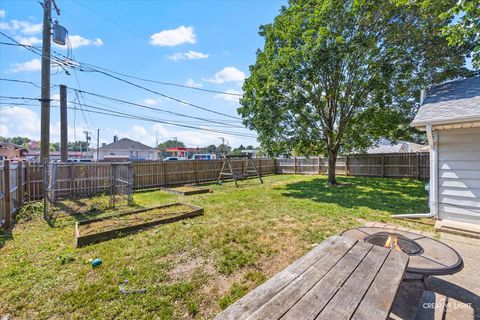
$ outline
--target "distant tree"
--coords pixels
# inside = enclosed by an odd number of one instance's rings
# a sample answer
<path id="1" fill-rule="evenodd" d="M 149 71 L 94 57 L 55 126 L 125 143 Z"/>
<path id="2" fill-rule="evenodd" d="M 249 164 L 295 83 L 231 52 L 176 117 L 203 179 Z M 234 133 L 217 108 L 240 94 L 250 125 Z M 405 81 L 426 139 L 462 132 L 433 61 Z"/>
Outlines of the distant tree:
<path id="1" fill-rule="evenodd" d="M 29 146 L 28 145 L 31 141 L 28 137 L 24 137 L 16 136 L 18 137 L 13 137 L 6 139 L 11 143 L 16 144 L 25 147 Z"/>
<path id="2" fill-rule="evenodd" d="M 241 155 L 243 153 L 240 151 L 245 150 L 245 147 L 241 144 L 238 148 L 234 148 L 231 152 L 231 154 L 237 155 Z"/>
<path id="3" fill-rule="evenodd" d="M 217 152 L 217 147 L 213 144 L 210 145 L 206 147 L 206 152 L 212 154 L 216 154 Z"/>
<path id="4" fill-rule="evenodd" d="M 262 146 L 269 155 L 292 153 L 311 155 L 328 155 L 328 184 L 336 185 L 335 168 L 338 153 L 366 148 L 380 137 L 395 137 L 411 132 L 408 123 L 415 113 L 420 90 L 431 84 L 468 74 L 464 66 L 468 50 L 460 46 L 448 46 L 441 30 L 452 21 L 440 17 L 440 13 L 452 7 L 453 0 L 437 0 L 427 9 L 418 1 L 396 0 L 371 0 L 367 1 L 347 0 L 291 0 L 288 7 L 283 7 L 273 23 L 260 27 L 260 34 L 265 40 L 264 48 L 258 51 L 256 63 L 250 67 L 250 77 L 245 80 L 239 113 L 248 127 L 257 131 Z"/>
<path id="5" fill-rule="evenodd" d="M 51 150 L 53 147 L 53 151 L 60 151 L 60 143 L 58 142 L 54 142 L 56 143 L 51 143 Z M 67 148 L 68 150 L 68 146 L 67 144 Z"/>
<path id="6" fill-rule="evenodd" d="M 231 151 L 231 147 L 225 144 L 221 144 L 219 145 L 218 145 L 217 149 L 217 153 L 222 154 L 229 154 Z"/>
<path id="7" fill-rule="evenodd" d="M 77 141 L 73 142 L 68 142 L 67 147 L 68 151 L 86 151 L 88 146 L 87 142 L 83 141 Z"/>
<path id="8" fill-rule="evenodd" d="M 254 150 L 254 147 L 251 145 L 249 145 L 245 148 L 248 150 Z"/>
<path id="9" fill-rule="evenodd" d="M 165 150 L 166 148 L 181 147 L 185 147 L 185 145 L 182 141 L 172 140 L 168 140 L 164 142 L 159 144 L 158 147 L 161 150 Z"/>

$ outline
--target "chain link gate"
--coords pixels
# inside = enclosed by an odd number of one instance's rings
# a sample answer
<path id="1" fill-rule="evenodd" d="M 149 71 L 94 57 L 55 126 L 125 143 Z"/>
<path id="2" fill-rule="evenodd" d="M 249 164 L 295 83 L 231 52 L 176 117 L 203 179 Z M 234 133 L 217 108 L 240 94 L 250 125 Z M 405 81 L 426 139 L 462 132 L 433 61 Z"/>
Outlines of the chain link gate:
<path id="1" fill-rule="evenodd" d="M 72 214 L 84 213 L 83 210 L 92 210 L 90 207 L 101 204 L 102 209 L 111 208 L 121 205 L 132 205 L 133 183 L 133 168 L 131 162 L 113 163 L 82 163 L 54 162 L 44 164 L 44 185 L 46 186 L 44 200 L 44 216 L 46 220 L 52 220 L 54 210 Z M 89 199 L 96 198 L 96 204 L 89 204 Z"/>

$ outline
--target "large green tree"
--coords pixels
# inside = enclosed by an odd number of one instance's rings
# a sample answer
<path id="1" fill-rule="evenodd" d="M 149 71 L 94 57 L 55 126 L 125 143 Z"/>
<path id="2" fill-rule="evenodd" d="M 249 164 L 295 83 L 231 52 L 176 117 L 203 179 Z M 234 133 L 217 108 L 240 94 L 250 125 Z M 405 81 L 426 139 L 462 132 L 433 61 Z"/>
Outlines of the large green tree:
<path id="1" fill-rule="evenodd" d="M 291 0 L 288 7 L 283 7 L 273 23 L 260 27 L 260 35 L 265 38 L 264 49 L 258 50 L 256 63 L 250 67 L 251 74 L 244 83 L 244 92 L 239 111 L 248 127 L 257 131 L 262 146 L 268 154 L 292 153 L 311 155 L 327 154 L 329 160 L 328 183 L 335 186 L 335 164 L 339 152 L 347 152 L 353 149 L 364 149 L 381 136 L 392 137 L 403 135 L 411 130 L 404 124 L 415 114 L 415 105 L 420 89 L 430 84 L 466 73 L 464 66 L 466 51 L 464 47 L 447 46 L 446 40 L 441 34 L 441 29 L 450 23 L 450 19 L 440 17 L 440 13 L 455 5 L 455 1 L 437 0 L 434 10 L 411 1 L 385 0 Z"/>
<path id="2" fill-rule="evenodd" d="M 453 19 L 453 22 L 443 29 L 445 35 L 450 45 L 457 46 L 466 46 L 466 48 L 472 52 L 472 64 L 475 69 L 480 70 L 480 0 L 459 0 L 454 6 L 441 15 L 442 18 Z M 435 2 L 430 0 L 424 2 L 429 6 L 435 6 Z"/>

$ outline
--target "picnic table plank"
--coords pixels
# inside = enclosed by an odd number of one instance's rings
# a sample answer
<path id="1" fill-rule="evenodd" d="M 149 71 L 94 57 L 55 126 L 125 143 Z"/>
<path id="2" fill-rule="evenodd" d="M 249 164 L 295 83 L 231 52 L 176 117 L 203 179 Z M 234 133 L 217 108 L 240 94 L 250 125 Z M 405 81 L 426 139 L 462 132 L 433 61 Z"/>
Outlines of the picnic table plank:
<path id="1" fill-rule="evenodd" d="M 286 312 L 312 288 L 318 281 L 320 279 L 330 271 L 345 254 L 351 249 L 355 242 L 339 241 L 341 242 L 336 243 L 328 248 L 328 254 L 324 256 L 313 264 L 301 275 L 296 278 L 276 294 L 275 296 L 260 307 L 250 316 L 246 319 L 252 320 L 257 319 L 278 319 Z"/>
<path id="2" fill-rule="evenodd" d="M 321 320 L 332 320 L 349 319 L 361 301 L 364 295 L 367 291 L 370 285 L 383 264 L 388 255 L 392 251 L 378 246 L 373 246 L 372 248 L 363 260 L 336 294 L 318 316 L 316 319 Z"/>
<path id="3" fill-rule="evenodd" d="M 352 318 L 355 320 L 363 320 L 386 319 L 389 314 L 395 297 L 403 277 L 405 271 L 408 264 L 409 258 L 406 254 L 401 253 L 397 251 L 391 251 L 382 268 L 378 273 Z"/>
<path id="4" fill-rule="evenodd" d="M 324 319 L 328 320 L 343 319 L 387 319 L 390 309 L 407 266 L 409 258 L 406 254 L 345 237 L 333 236 L 317 246 L 308 253 L 218 315 L 215 319 L 219 320 L 228 319 Z"/>
<path id="5" fill-rule="evenodd" d="M 371 249 L 373 245 L 362 242 L 357 242 L 354 247 L 350 250 L 328 274 L 319 281 L 315 285 L 308 293 L 289 310 L 281 319 L 289 320 L 308 319 L 315 319 L 322 309 L 327 305 L 330 300 L 337 292 L 355 269 L 362 261 Z"/>
<path id="6" fill-rule="evenodd" d="M 287 267 L 250 293 L 237 301 L 226 309 L 215 318 L 216 320 L 245 318 L 274 296 L 279 291 L 304 272 L 314 263 L 324 256 L 330 253 L 325 249 L 336 243 L 342 242 L 352 246 L 354 245 L 356 241 L 352 239 L 339 236 L 332 236 L 317 246 L 305 255 Z"/>

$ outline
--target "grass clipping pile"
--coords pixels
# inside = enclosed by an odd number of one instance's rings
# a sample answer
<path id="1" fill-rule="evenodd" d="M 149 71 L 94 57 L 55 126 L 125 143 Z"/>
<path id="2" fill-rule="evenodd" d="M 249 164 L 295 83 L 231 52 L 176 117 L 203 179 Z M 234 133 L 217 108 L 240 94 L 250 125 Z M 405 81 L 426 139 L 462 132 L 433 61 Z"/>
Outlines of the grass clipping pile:
<path id="1" fill-rule="evenodd" d="M 197 216 L 203 214 L 204 210 L 203 208 L 183 203 L 176 203 L 167 205 L 156 207 L 137 210 L 106 217 L 98 218 L 77 222 L 75 232 L 76 247 L 80 247 L 89 244 L 107 240 L 136 232 L 143 229 L 157 225 L 176 221 Z"/>

